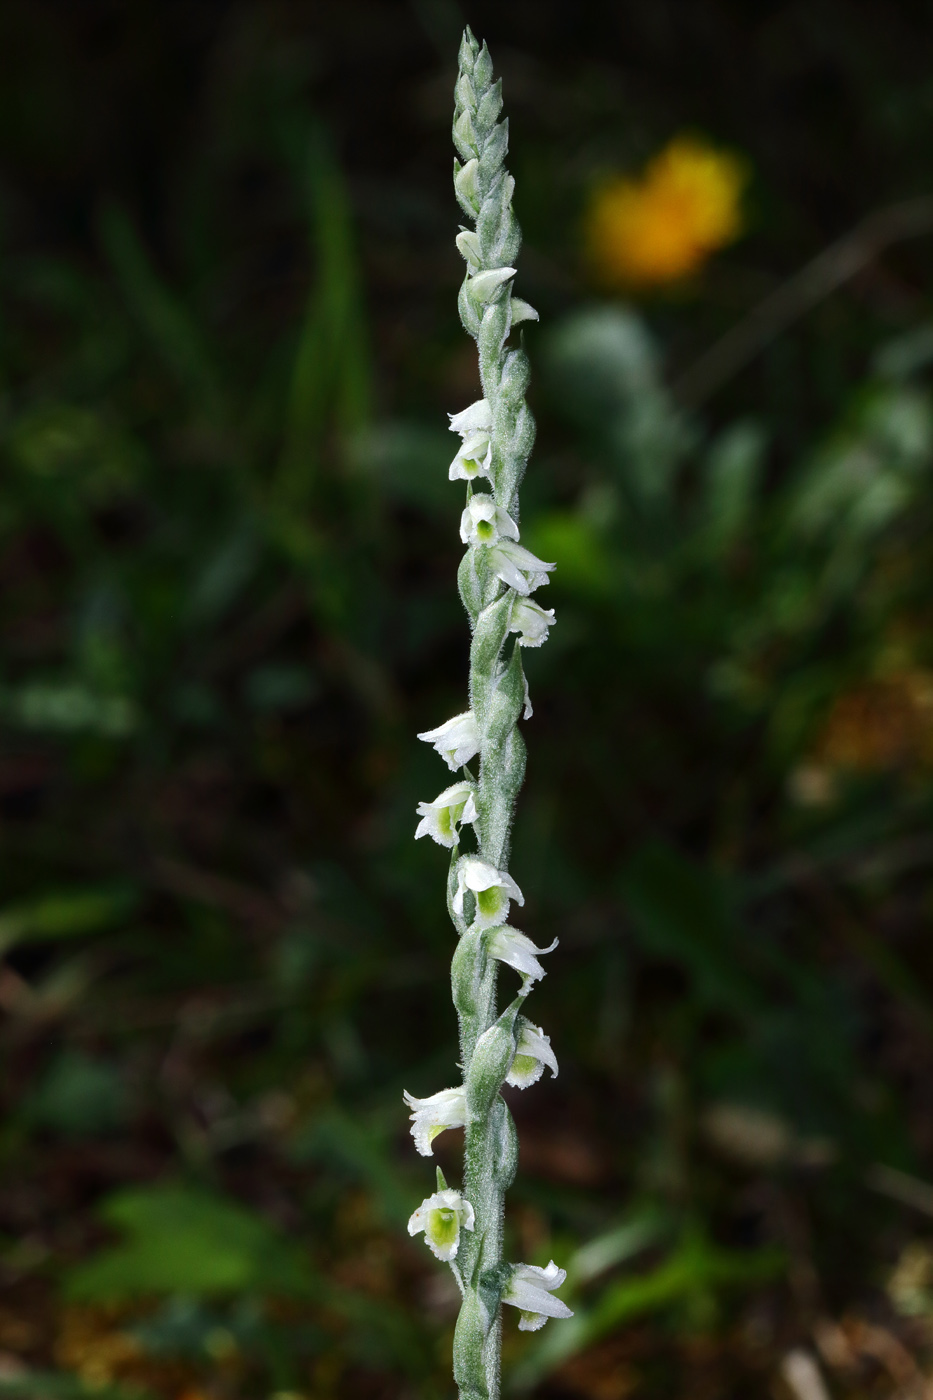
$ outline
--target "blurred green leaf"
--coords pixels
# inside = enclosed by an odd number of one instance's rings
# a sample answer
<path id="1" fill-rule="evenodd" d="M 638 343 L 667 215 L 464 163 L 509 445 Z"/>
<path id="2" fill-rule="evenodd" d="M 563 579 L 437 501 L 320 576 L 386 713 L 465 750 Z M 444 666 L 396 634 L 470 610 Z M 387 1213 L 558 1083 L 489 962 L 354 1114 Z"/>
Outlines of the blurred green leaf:
<path id="1" fill-rule="evenodd" d="M 123 923 L 133 911 L 139 899 L 138 890 L 130 884 L 121 882 L 105 886 L 48 892 L 30 901 L 0 909 L 0 951 L 21 942 L 67 939 L 113 927 Z"/>
<path id="2" fill-rule="evenodd" d="M 99 1212 L 106 1223 L 125 1234 L 126 1241 L 68 1270 L 64 1280 L 66 1295 L 77 1300 L 111 1302 L 153 1294 L 179 1294 L 195 1297 L 242 1293 L 305 1296 L 315 1288 L 313 1269 L 299 1247 L 282 1238 L 264 1219 L 235 1202 L 188 1187 L 167 1184 L 127 1189 L 109 1197 Z"/>

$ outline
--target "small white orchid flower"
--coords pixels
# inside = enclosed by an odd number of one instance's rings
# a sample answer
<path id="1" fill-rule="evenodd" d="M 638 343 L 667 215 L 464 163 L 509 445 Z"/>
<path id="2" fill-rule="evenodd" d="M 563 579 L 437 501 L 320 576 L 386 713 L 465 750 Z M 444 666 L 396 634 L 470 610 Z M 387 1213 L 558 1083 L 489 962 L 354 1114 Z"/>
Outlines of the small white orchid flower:
<path id="1" fill-rule="evenodd" d="M 450 422 L 450 431 L 458 433 L 464 437 L 471 433 L 482 430 L 492 430 L 493 420 L 491 407 L 487 400 L 483 398 L 471 404 L 465 409 L 455 414 L 448 415 Z"/>
<path id="2" fill-rule="evenodd" d="M 473 1231 L 475 1224 L 473 1205 L 464 1200 L 459 1190 L 448 1188 L 437 1192 L 423 1201 L 421 1205 L 411 1216 L 408 1222 L 408 1233 L 413 1236 L 423 1230 L 428 1247 L 438 1259 L 447 1262 L 454 1260 L 458 1252 L 461 1228 Z"/>
<path id="3" fill-rule="evenodd" d="M 436 1136 L 446 1129 L 464 1126 L 467 1120 L 466 1091 L 461 1087 L 442 1090 L 424 1099 L 418 1099 L 405 1091 L 403 1095 L 405 1103 L 414 1111 L 410 1114 L 412 1125 L 410 1130 L 418 1153 L 423 1156 L 433 1155 L 431 1144 Z"/>
<path id="4" fill-rule="evenodd" d="M 552 1296 L 552 1292 L 563 1284 L 566 1278 L 566 1271 L 558 1267 L 552 1259 L 546 1268 L 522 1264 L 514 1265 L 511 1278 L 502 1295 L 502 1301 L 521 1309 L 519 1330 L 536 1331 L 543 1327 L 549 1317 L 568 1318 L 573 1316 L 572 1310 L 561 1300 Z"/>
<path id="5" fill-rule="evenodd" d="M 457 871 L 457 889 L 453 899 L 453 908 L 458 915 L 463 916 L 465 891 L 470 890 L 475 896 L 475 908 L 474 927 L 485 928 L 504 923 L 507 919 L 511 900 L 515 899 L 520 904 L 525 904 L 522 892 L 509 874 L 476 857 L 467 857 L 461 861 Z"/>
<path id="6" fill-rule="evenodd" d="M 431 802 L 419 802 L 417 812 L 422 819 L 416 830 L 415 840 L 427 835 L 440 845 L 451 848 L 459 843 L 458 823 L 473 823 L 477 816 L 473 785 L 465 780 L 446 789 Z"/>
<path id="7" fill-rule="evenodd" d="M 451 771 L 455 772 L 474 757 L 480 750 L 480 736 L 475 716 L 471 710 L 455 716 L 435 729 L 417 734 L 418 738 L 433 745 L 437 753 L 444 759 Z"/>
<path id="8" fill-rule="evenodd" d="M 506 511 L 496 505 L 493 497 L 485 493 L 476 493 L 471 498 L 461 516 L 460 535 L 462 542 L 472 545 L 494 545 L 501 539 L 518 540 L 518 526 Z"/>
<path id="9" fill-rule="evenodd" d="M 551 1071 L 554 1078 L 558 1075 L 558 1063 L 550 1044 L 550 1038 L 544 1034 L 541 1028 L 523 1020 L 516 1044 L 516 1054 L 505 1082 L 522 1090 L 536 1083 L 542 1076 L 546 1065 Z"/>
<path id="10" fill-rule="evenodd" d="M 556 622 L 554 609 L 546 610 L 530 598 L 520 597 L 514 604 L 508 631 L 519 633 L 518 644 L 524 647 L 539 647 L 548 639 L 549 629 Z"/>
<path id="11" fill-rule="evenodd" d="M 558 946 L 558 939 L 554 940 L 551 945 L 545 948 L 537 947 L 526 934 L 507 926 L 502 926 L 491 931 L 487 938 L 486 946 L 488 955 L 507 964 L 515 970 L 523 977 L 533 981 L 544 977 L 546 971 L 538 960 L 538 956 L 550 953 Z"/>
<path id="12" fill-rule="evenodd" d="M 528 595 L 538 587 L 549 583 L 547 573 L 555 568 L 555 564 L 542 561 L 522 546 L 509 540 L 503 540 L 490 550 L 488 558 L 493 572 L 504 582 L 522 595 Z"/>
<path id="13" fill-rule="evenodd" d="M 488 476 L 492 458 L 492 451 L 490 433 L 488 429 L 481 429 L 466 435 L 460 449 L 450 465 L 448 475 L 450 480 L 472 480 L 479 476 Z"/>

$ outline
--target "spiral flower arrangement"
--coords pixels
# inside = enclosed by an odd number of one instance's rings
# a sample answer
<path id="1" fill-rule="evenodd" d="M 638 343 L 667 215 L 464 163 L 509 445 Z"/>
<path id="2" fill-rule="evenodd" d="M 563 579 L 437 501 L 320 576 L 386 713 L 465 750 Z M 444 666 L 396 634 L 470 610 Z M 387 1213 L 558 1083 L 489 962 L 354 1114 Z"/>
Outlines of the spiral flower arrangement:
<path id="1" fill-rule="evenodd" d="M 449 1127 L 465 1128 L 463 1186 L 455 1190 L 437 1168 L 437 1190 L 410 1216 L 409 1233 L 423 1232 L 428 1248 L 451 1267 L 463 1298 L 454 1338 L 454 1374 L 461 1400 L 498 1400 L 503 1302 L 519 1309 L 519 1329 L 538 1330 L 549 1317 L 571 1317 L 570 1309 L 553 1294 L 566 1277 L 553 1261 L 546 1267 L 503 1262 L 503 1200 L 518 1167 L 516 1127 L 500 1091 L 505 1083 L 524 1089 L 558 1066 L 548 1035 L 523 1014 L 526 999 L 544 970 L 539 958 L 556 947 L 542 948 L 508 922 L 513 904 L 523 905 L 523 894 L 508 870 L 510 835 L 517 796 L 525 774 L 525 746 L 517 723 L 533 714 L 522 664 L 522 648 L 542 646 L 556 618 L 531 597 L 554 569 L 520 544 L 519 489 L 534 441 L 535 423 L 525 400 L 530 368 L 523 348 L 509 341 L 516 325 L 538 319 L 536 310 L 512 293 L 521 236 L 512 208 L 514 181 L 505 166 L 509 123 L 501 119 L 501 81 L 494 82 L 491 57 L 467 28 L 461 42 L 453 127 L 455 196 L 473 227 L 462 227 L 456 241 L 467 267 L 458 302 L 462 324 L 477 343 L 483 398 L 451 417 L 451 430 L 462 439 L 448 475 L 467 484 L 460 534 L 466 550 L 458 572 L 459 591 L 472 628 L 468 709 L 418 737 L 431 744 L 459 779 L 433 800 L 418 805 L 417 837 L 428 836 L 451 851 L 446 903 L 458 940 L 451 967 L 452 994 L 459 1021 L 462 1083 L 420 1099 L 406 1093 L 416 1149 L 428 1157 L 435 1137 Z M 498 965 L 505 964 L 521 978 L 517 995 L 500 1014 L 497 1010 Z M 464 828 L 472 828 L 472 850 L 461 849 Z"/>

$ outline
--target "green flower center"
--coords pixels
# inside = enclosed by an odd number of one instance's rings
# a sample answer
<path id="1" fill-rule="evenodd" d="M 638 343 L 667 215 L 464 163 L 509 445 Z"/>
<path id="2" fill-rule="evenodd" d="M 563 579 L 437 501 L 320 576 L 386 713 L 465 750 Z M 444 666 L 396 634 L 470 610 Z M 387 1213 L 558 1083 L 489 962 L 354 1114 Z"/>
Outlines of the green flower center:
<path id="1" fill-rule="evenodd" d="M 476 522 L 476 534 L 482 540 L 487 540 L 493 537 L 495 528 L 493 522 L 485 520 L 480 520 Z"/>
<path id="2" fill-rule="evenodd" d="M 532 1056 L 521 1054 L 517 1054 L 513 1061 L 512 1072 L 518 1076 L 523 1078 L 534 1073 L 538 1061 Z"/>
<path id="3" fill-rule="evenodd" d="M 480 912 L 484 917 L 494 915 L 498 912 L 500 905 L 500 889 L 496 885 L 476 893 L 477 906 Z"/>
<path id="4" fill-rule="evenodd" d="M 455 1243 L 459 1234 L 459 1220 L 458 1213 L 450 1208 L 436 1208 L 429 1213 L 428 1234 L 435 1245 L 439 1247 L 449 1246 Z"/>

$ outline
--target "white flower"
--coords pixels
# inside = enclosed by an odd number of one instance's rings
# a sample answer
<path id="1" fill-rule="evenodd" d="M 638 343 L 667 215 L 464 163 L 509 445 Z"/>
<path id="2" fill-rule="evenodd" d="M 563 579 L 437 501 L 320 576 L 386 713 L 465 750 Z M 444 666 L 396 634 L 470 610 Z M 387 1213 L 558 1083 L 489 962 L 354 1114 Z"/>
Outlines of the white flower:
<path id="1" fill-rule="evenodd" d="M 464 896 L 466 889 L 474 892 L 476 912 L 473 925 L 480 928 L 492 927 L 507 921 L 510 902 L 513 898 L 523 905 L 524 901 L 521 891 L 511 876 L 477 857 L 466 857 L 460 863 L 457 873 L 457 889 L 453 899 L 453 908 L 458 915 L 463 916 Z"/>
<path id="2" fill-rule="evenodd" d="M 516 1054 L 506 1080 L 508 1084 L 521 1089 L 531 1086 L 542 1077 L 545 1065 L 551 1070 L 553 1077 L 558 1076 L 558 1064 L 548 1038 L 541 1029 L 524 1020 L 516 1044 Z"/>
<path id="3" fill-rule="evenodd" d="M 527 721 L 534 715 L 527 678 L 523 676 L 524 688 L 524 698 L 523 719 Z"/>
<path id="4" fill-rule="evenodd" d="M 501 538 L 518 540 L 518 527 L 506 511 L 496 505 L 492 496 L 484 493 L 477 493 L 472 496 L 462 514 L 460 529 L 460 540 L 471 545 L 495 545 Z"/>
<path id="5" fill-rule="evenodd" d="M 417 812 L 422 819 L 416 830 L 415 839 L 427 835 L 439 844 L 451 848 L 459 843 L 458 823 L 473 823 L 477 817 L 473 785 L 465 780 L 446 789 L 431 802 L 419 802 Z"/>
<path id="6" fill-rule="evenodd" d="M 501 580 L 521 594 L 526 595 L 548 582 L 547 573 L 557 567 L 552 563 L 546 563 L 517 543 L 506 540 L 496 544 L 490 551 L 488 558 L 493 571 Z"/>
<path id="7" fill-rule="evenodd" d="M 450 769 L 454 772 L 468 762 L 479 752 L 480 738 L 475 716 L 471 710 L 455 716 L 435 729 L 418 734 L 418 738 L 432 744 L 436 751 L 445 761 Z"/>
<path id="8" fill-rule="evenodd" d="M 493 423 L 491 408 L 487 400 L 484 398 L 473 403 L 463 410 L 456 414 L 448 415 L 450 420 L 450 431 L 456 432 L 465 437 L 470 433 L 482 430 L 491 430 Z"/>
<path id="9" fill-rule="evenodd" d="M 545 972 L 536 955 L 544 955 L 553 951 L 559 945 L 556 938 L 549 947 L 539 948 L 523 933 L 506 925 L 493 930 L 488 936 L 487 947 L 488 955 L 509 965 L 523 977 L 533 981 L 543 977 Z"/>
<path id="10" fill-rule="evenodd" d="M 545 609 L 531 599 L 520 597 L 514 605 L 508 631 L 521 633 L 518 640 L 519 646 L 540 647 L 548 638 L 548 630 L 555 622 L 555 611 Z"/>
<path id="11" fill-rule="evenodd" d="M 424 1156 L 433 1155 L 431 1144 L 434 1138 L 447 1128 L 465 1126 L 467 1114 L 465 1089 L 461 1086 L 454 1089 L 444 1089 L 427 1098 L 419 1099 L 405 1091 L 403 1095 L 405 1103 L 414 1110 L 410 1116 L 412 1124 L 411 1131 L 418 1153 Z"/>
<path id="12" fill-rule="evenodd" d="M 479 476 L 488 476 L 492 458 L 492 450 L 489 430 L 482 429 L 465 436 L 460 449 L 450 465 L 448 475 L 450 480 L 471 480 Z"/>
<path id="13" fill-rule="evenodd" d="M 474 1231 L 474 1213 L 472 1205 L 463 1199 L 461 1193 L 454 1189 L 444 1189 L 425 1199 L 408 1221 L 408 1232 L 412 1236 L 421 1231 L 425 1233 L 425 1241 L 432 1252 L 438 1259 L 448 1262 L 456 1258 L 459 1246 L 461 1228 Z"/>
<path id="14" fill-rule="evenodd" d="M 543 1327 L 548 1317 L 567 1318 L 574 1316 L 571 1309 L 561 1300 L 552 1296 L 553 1290 L 561 1286 L 566 1278 L 566 1271 L 559 1268 L 552 1259 L 546 1268 L 522 1264 L 512 1266 L 513 1270 L 511 1278 L 502 1296 L 502 1301 L 522 1309 L 518 1330 L 536 1331 Z"/>

